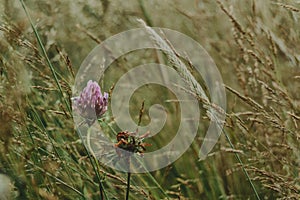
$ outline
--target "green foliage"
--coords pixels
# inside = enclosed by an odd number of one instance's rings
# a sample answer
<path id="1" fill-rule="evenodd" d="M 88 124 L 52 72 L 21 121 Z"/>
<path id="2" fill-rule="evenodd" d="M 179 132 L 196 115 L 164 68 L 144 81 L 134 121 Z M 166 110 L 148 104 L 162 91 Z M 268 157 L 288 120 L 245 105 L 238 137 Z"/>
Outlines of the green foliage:
<path id="1" fill-rule="evenodd" d="M 145 1 L 141 0 L 119 1 L 97 0 L 81 1 L 24 1 L 32 21 L 33 28 L 19 1 L 0 0 L 0 46 L 0 172 L 9 176 L 12 182 L 14 199 L 99 199 L 101 195 L 107 199 L 125 199 L 127 174 L 115 171 L 97 162 L 83 145 L 80 137 L 74 129 L 72 114 L 69 109 L 72 87 L 76 73 L 83 59 L 98 43 L 112 35 L 133 28 L 142 27 L 136 19 L 143 18 L 149 25 L 174 29 L 188 35 L 200 43 L 210 54 L 221 72 L 227 91 L 228 105 L 225 131 L 231 139 L 235 149 L 231 147 L 223 134 L 214 150 L 206 160 L 198 161 L 198 152 L 209 122 L 207 115 L 201 116 L 201 123 L 197 137 L 192 145 L 184 155 L 173 164 L 158 171 L 142 174 L 131 174 L 130 199 L 256 199 L 255 195 L 241 165 L 234 155 L 238 154 L 261 199 L 299 199 L 300 131 L 300 46 L 298 45 L 300 36 L 300 6 L 296 1 L 266 1 L 262 0 L 242 1 L 231 0 L 209 1 Z M 141 124 L 149 124 L 148 108 L 154 104 L 162 104 L 171 114 L 161 132 L 152 138 L 144 141 L 153 145 L 146 150 L 152 151 L 165 145 L 175 136 L 180 120 L 180 110 L 178 102 L 169 101 L 176 97 L 165 88 L 155 85 L 146 85 L 136 91 L 131 100 L 130 111 L 133 118 L 138 124 L 140 105 L 145 99 L 145 109 Z M 104 91 L 108 91 L 123 73 L 140 64 L 153 62 L 167 64 L 169 57 L 152 50 L 133 52 L 116 60 L 100 83 Z M 116 133 L 120 131 L 114 122 L 109 111 L 100 122 L 111 138 L 115 139 Z M 196 77 L 198 82 L 202 83 L 200 77 Z"/>

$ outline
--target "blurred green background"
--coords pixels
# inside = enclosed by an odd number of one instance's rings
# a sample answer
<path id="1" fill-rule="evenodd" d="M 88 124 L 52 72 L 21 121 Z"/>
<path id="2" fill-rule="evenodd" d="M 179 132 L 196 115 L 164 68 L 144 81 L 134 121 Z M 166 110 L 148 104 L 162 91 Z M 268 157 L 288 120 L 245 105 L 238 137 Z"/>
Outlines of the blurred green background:
<path id="1" fill-rule="evenodd" d="M 99 182 L 100 180 L 108 199 L 123 199 L 126 188 L 126 174 L 108 168 L 99 163 L 99 168 L 95 169 L 95 163 L 89 157 L 79 137 L 75 131 L 72 116 L 69 108 L 74 78 L 83 60 L 98 43 L 113 35 L 129 29 L 141 27 L 136 19 L 141 18 L 150 26 L 169 28 L 186 34 L 201 44 L 212 57 L 221 73 L 227 89 L 227 109 L 225 130 L 235 146 L 234 150 L 223 135 L 207 159 L 198 161 L 198 151 L 209 122 L 202 105 L 201 125 L 195 141 L 185 154 L 173 164 L 160 170 L 146 174 L 132 174 L 130 199 L 256 199 L 254 192 L 242 169 L 246 169 L 261 199 L 300 199 L 300 184 L 299 177 L 300 151 L 299 147 L 300 131 L 300 44 L 300 2 L 295 0 L 282 1 L 278 0 L 222 0 L 218 1 L 200 0 L 174 0 L 158 1 L 134 0 L 124 1 L 118 0 L 24 1 L 56 74 L 58 83 L 55 79 L 20 2 L 15 0 L 0 0 L 0 149 L 0 173 L 8 175 L 11 181 L 11 199 L 100 199 Z M 141 124 L 149 124 L 148 109 L 154 103 L 164 104 L 171 116 L 162 132 L 155 138 L 147 140 L 154 145 L 147 150 L 151 151 L 164 145 L 175 135 L 180 113 L 177 103 L 166 103 L 167 100 L 174 99 L 174 95 L 164 88 L 154 85 L 140 88 L 133 97 L 130 106 L 130 112 L 134 120 L 138 122 L 140 105 L 145 99 L 145 113 Z M 152 62 L 161 63 L 156 51 L 147 50 L 125 55 L 114 63 L 118 71 L 108 71 L 104 81 L 100 82 L 104 91 L 108 91 L 122 74 L 136 65 Z M 108 125 L 118 131 L 109 110 L 105 119 Z M 234 154 L 241 156 L 244 166 L 240 164 Z M 203 85 L 199 76 L 198 81 Z"/>

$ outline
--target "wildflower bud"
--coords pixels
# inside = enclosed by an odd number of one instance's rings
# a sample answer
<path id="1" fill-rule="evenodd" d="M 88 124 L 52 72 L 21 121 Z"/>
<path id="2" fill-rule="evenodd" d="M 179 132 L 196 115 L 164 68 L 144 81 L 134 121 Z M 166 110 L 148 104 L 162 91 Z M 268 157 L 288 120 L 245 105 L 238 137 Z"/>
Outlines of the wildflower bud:
<path id="1" fill-rule="evenodd" d="M 89 122 L 90 126 L 95 120 L 95 118 L 99 118 L 100 117 L 107 111 L 108 97 L 108 93 L 104 92 L 102 96 L 100 85 L 99 87 L 97 82 L 91 80 L 89 81 L 88 81 L 87 85 L 80 94 L 80 96 L 72 98 L 73 102 L 73 108 L 77 111 L 78 111 L 81 116 L 86 119 L 87 122 L 91 121 Z"/>

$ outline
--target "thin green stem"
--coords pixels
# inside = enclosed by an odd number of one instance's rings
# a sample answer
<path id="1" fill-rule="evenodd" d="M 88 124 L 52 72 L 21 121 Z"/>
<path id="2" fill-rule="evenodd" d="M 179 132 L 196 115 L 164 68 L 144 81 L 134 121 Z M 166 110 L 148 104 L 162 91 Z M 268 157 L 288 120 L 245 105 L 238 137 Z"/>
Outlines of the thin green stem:
<path id="1" fill-rule="evenodd" d="M 34 33 L 37 39 L 39 45 L 42 51 L 43 55 L 45 58 L 48 64 L 55 81 L 56 84 L 66 105 L 69 112 L 71 113 L 71 109 L 69 104 L 66 98 L 64 98 L 64 95 L 60 84 L 59 83 L 56 73 L 56 72 L 48 56 L 44 46 L 38 33 L 36 28 L 35 27 L 27 9 L 23 0 L 20 0 L 20 2 L 26 14 L 27 18 L 28 18 Z"/>
<path id="2" fill-rule="evenodd" d="M 54 179 L 59 183 L 67 187 L 75 192 L 85 199 L 86 199 L 83 193 L 82 193 L 78 190 L 72 186 L 68 185 L 67 183 L 62 180 L 58 178 L 57 177 L 57 176 L 52 174 L 44 169 L 36 165 L 32 162 L 17 151 L 15 150 L 13 150 L 15 154 L 24 159 L 25 161 L 26 159 L 26 162 L 35 167 L 42 172 L 48 176 Z"/>
<path id="3" fill-rule="evenodd" d="M 260 198 L 256 189 L 247 171 L 244 166 L 244 164 L 241 159 L 238 153 L 236 152 L 234 152 L 236 158 L 242 167 L 242 169 L 250 184 L 254 192 L 257 199 L 260 200 Z M 222 130 L 228 142 L 232 149 L 236 149 L 235 148 L 229 136 L 223 128 Z"/>
<path id="4" fill-rule="evenodd" d="M 142 12 L 145 18 L 146 22 L 148 26 L 153 26 L 153 24 L 151 18 L 149 14 L 146 10 L 144 3 L 144 2 L 143 0 L 139 0 L 139 5 Z"/>
<path id="5" fill-rule="evenodd" d="M 54 152 L 61 162 L 64 163 L 64 160 L 62 156 L 59 152 L 55 144 L 54 145 L 54 140 L 45 126 L 40 117 L 40 116 L 34 107 L 30 104 L 29 105 L 34 115 L 33 117 L 37 120 L 36 124 L 40 126 L 38 126 L 40 129 L 42 133 L 43 131 L 46 135 L 50 143 L 53 148 Z M 63 164 L 65 170 L 68 175 L 70 176 L 71 173 L 66 165 L 67 164 Z"/>
<path id="6" fill-rule="evenodd" d="M 167 193 L 166 193 L 162 187 L 156 180 L 152 175 L 151 173 L 146 170 L 145 170 L 146 172 L 146 173 L 155 184 L 157 187 L 167 199 L 171 199 L 170 198 Z M 143 162 L 137 157 L 132 157 L 134 158 L 140 163 L 143 168 L 146 169 L 146 168 Z"/>
<path id="7" fill-rule="evenodd" d="M 131 170 L 130 166 L 131 162 L 130 164 L 131 160 L 131 155 L 129 155 L 128 158 L 127 163 L 128 161 L 128 167 L 127 180 L 127 184 L 126 195 L 125 200 L 128 200 L 129 199 L 130 185 L 130 181 L 131 175 L 130 168 Z"/>
<path id="8" fill-rule="evenodd" d="M 126 200 L 130 199 L 129 198 L 130 186 L 130 180 L 131 174 L 129 171 L 127 174 L 127 185 L 126 196 Z"/>
<path id="9" fill-rule="evenodd" d="M 238 153 L 236 152 L 234 152 L 236 158 L 240 164 L 244 173 L 250 184 L 253 191 L 254 191 L 256 198 L 256 199 L 260 200 L 260 198 L 256 189 L 246 169 L 245 168 L 244 164 L 241 159 Z M 221 121 L 220 123 L 218 118 L 213 115 L 212 114 L 213 120 L 218 124 L 216 125 L 220 127 L 219 128 L 224 134 L 231 148 L 235 150 L 235 148 L 229 136 L 222 126 L 222 125 Z"/>
<path id="10" fill-rule="evenodd" d="M 87 141 L 87 148 L 85 144 L 83 145 L 85 150 L 87 154 L 91 164 L 92 164 L 93 170 L 94 170 L 98 180 L 99 184 L 100 200 L 107 199 L 105 200 L 109 200 L 109 199 L 104 189 L 104 187 L 102 183 L 102 179 L 99 173 L 100 169 L 100 167 L 97 160 L 95 155 L 91 147 L 90 142 L 90 130 L 88 130 Z M 84 139 L 82 138 L 82 134 L 81 134 L 79 129 L 76 131 L 80 132 L 78 134 L 82 142 L 84 143 Z M 93 160 L 92 158 L 93 156 Z M 96 167 L 95 165 L 96 163 Z"/>

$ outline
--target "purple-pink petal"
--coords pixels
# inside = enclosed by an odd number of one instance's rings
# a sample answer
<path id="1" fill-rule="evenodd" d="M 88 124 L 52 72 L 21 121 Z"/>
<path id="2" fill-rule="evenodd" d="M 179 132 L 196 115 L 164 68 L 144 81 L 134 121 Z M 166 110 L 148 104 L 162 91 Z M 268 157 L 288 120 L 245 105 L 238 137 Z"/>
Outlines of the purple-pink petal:
<path id="1" fill-rule="evenodd" d="M 81 116 L 87 119 L 94 119 L 96 115 L 97 118 L 102 116 L 107 110 L 108 98 L 108 93 L 104 92 L 104 94 L 102 95 L 100 86 L 99 86 L 97 82 L 91 80 L 89 81 L 88 81 L 87 85 L 83 90 L 79 96 L 72 99 L 74 107 L 78 110 Z"/>

